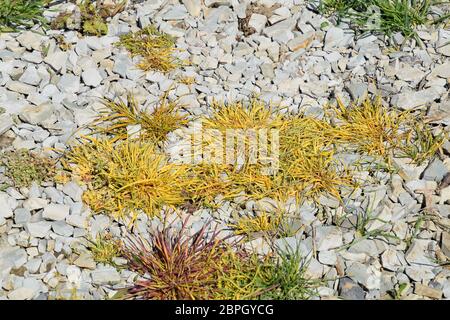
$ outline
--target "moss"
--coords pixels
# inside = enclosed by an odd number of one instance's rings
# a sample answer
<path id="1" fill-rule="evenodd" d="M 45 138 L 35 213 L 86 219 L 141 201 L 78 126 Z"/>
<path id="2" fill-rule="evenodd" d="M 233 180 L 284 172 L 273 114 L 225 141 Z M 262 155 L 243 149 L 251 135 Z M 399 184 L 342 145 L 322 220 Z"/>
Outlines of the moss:
<path id="1" fill-rule="evenodd" d="M 12 181 L 15 187 L 25 187 L 30 186 L 33 181 L 37 182 L 39 184 L 54 175 L 54 162 L 51 160 L 37 155 L 27 150 L 21 150 L 19 151 L 12 151 L 4 153 L 0 158 L 0 163 L 6 167 L 6 174 Z"/>

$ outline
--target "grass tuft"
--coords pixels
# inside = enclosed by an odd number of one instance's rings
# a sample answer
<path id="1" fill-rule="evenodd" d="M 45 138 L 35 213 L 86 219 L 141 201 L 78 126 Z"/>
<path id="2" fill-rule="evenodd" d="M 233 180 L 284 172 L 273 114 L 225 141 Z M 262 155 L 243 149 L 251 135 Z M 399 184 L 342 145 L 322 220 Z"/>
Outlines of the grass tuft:
<path id="1" fill-rule="evenodd" d="M 333 0 L 320 0 L 317 8 L 322 14 L 329 15 L 335 14 L 339 21 L 343 21 L 350 24 L 353 29 L 362 34 L 369 33 L 381 33 L 390 36 L 400 31 L 406 39 L 413 38 L 420 42 L 419 38 L 416 31 L 417 26 L 423 25 L 431 22 L 440 23 L 444 19 L 436 19 L 436 21 L 430 21 L 428 16 L 433 5 L 439 5 L 446 2 L 432 0 Z M 378 11 L 373 10 L 378 7 Z M 448 13 L 446 17 L 448 20 Z"/>
<path id="2" fill-rule="evenodd" d="M 89 240 L 89 250 L 91 251 L 94 261 L 100 263 L 114 265 L 114 258 L 121 256 L 121 242 L 113 239 L 111 235 L 108 233 L 104 235 L 99 234 L 94 240 Z"/>
<path id="3" fill-rule="evenodd" d="M 37 24 L 45 26 L 47 25 L 47 21 L 43 15 L 45 8 L 49 1 L 47 0 L 0 0 L 0 32 L 12 32 L 24 28 L 30 28 Z"/>
<path id="4" fill-rule="evenodd" d="M 76 179 L 87 184 L 88 189 L 83 195 L 83 199 L 96 212 L 105 212 L 117 218 L 130 217 L 133 222 L 139 212 L 144 212 L 151 217 L 158 216 L 161 209 L 165 206 L 173 207 L 185 202 L 184 190 L 191 183 L 186 177 L 187 171 L 186 167 L 169 164 L 165 156 L 156 150 L 153 144 L 136 140 L 126 140 L 120 143 L 114 143 L 108 139 L 96 139 L 91 137 L 85 139 L 82 143 L 74 146 L 66 155 L 63 164 L 72 174 Z"/>
<path id="5" fill-rule="evenodd" d="M 148 26 L 139 31 L 126 34 L 121 36 L 117 45 L 125 48 L 130 52 L 132 56 L 141 56 L 142 60 L 138 63 L 138 67 L 144 71 L 155 70 L 163 72 L 168 72 L 178 67 L 182 63 L 174 56 L 175 50 L 175 41 L 171 36 L 159 31 L 153 26 Z"/>
<path id="6" fill-rule="evenodd" d="M 108 135 L 112 135 L 112 141 L 123 140 L 128 138 L 128 129 L 133 126 L 139 129 L 138 137 L 152 142 L 157 143 L 165 140 L 167 134 L 187 124 L 187 119 L 185 115 L 181 115 L 179 111 L 180 107 L 174 102 L 169 102 L 166 94 L 160 99 L 159 103 L 154 109 L 152 113 L 142 110 L 135 99 L 130 95 L 127 102 L 120 100 L 117 102 L 110 100 L 104 100 L 104 104 L 106 108 L 94 122 L 94 132 Z"/>
<path id="7" fill-rule="evenodd" d="M 276 254 L 271 254 L 261 257 L 254 253 L 244 256 L 232 253 L 225 257 L 226 264 L 230 265 L 226 272 L 222 273 L 219 284 L 220 290 L 215 298 L 223 300 L 245 300 L 249 299 L 276 300 L 305 300 L 317 295 L 316 290 L 319 281 L 308 279 L 305 275 L 307 264 L 300 254 L 292 250 L 284 251 L 278 249 Z"/>

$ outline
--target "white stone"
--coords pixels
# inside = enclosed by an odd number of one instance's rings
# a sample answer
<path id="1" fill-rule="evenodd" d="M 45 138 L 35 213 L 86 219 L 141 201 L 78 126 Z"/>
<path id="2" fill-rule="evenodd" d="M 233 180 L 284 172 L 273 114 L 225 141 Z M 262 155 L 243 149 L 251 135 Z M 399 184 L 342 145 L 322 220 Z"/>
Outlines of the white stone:
<path id="1" fill-rule="evenodd" d="M 88 68 L 82 72 L 82 79 L 85 84 L 89 86 L 95 87 L 99 86 L 101 82 L 103 79 L 98 70 L 94 68 Z"/>
<path id="2" fill-rule="evenodd" d="M 43 218 L 55 221 L 59 221 L 63 220 L 69 215 L 70 207 L 71 206 L 59 204 L 50 204 L 45 207 L 43 212 L 42 215 Z"/>
<path id="3" fill-rule="evenodd" d="M 26 227 L 28 231 L 32 237 L 43 238 L 44 238 L 49 234 L 51 227 L 51 223 L 46 221 L 39 221 L 41 222 L 28 223 L 27 222 Z"/>
<path id="4" fill-rule="evenodd" d="M 19 115 L 20 119 L 28 123 L 36 125 L 46 120 L 53 114 L 54 108 L 53 104 L 49 103 L 44 103 L 38 106 L 30 106 L 23 108 Z"/>
<path id="5" fill-rule="evenodd" d="M 251 27 L 255 29 L 257 33 L 260 33 L 264 28 L 267 22 L 267 17 L 264 15 L 253 13 L 255 14 L 252 14 L 250 19 L 248 23 L 249 27 Z"/>
<path id="6" fill-rule="evenodd" d="M 10 197 L 5 193 L 0 193 L 0 217 L 5 218 L 9 218 L 13 216 L 13 213 L 12 208 L 10 202 Z"/>

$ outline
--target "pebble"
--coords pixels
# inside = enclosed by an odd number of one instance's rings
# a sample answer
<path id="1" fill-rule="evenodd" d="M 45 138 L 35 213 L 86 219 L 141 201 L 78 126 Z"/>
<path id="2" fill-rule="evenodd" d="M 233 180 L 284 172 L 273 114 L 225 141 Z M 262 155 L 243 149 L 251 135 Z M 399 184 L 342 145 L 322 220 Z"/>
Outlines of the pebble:
<path id="1" fill-rule="evenodd" d="M 103 79 L 98 70 L 94 68 L 88 68 L 82 72 L 82 79 L 85 84 L 89 86 L 95 87 L 99 86 L 101 82 Z"/>
<path id="2" fill-rule="evenodd" d="M 43 238 L 44 238 L 49 235 L 50 230 L 52 226 L 50 222 L 42 221 L 38 222 L 30 222 L 26 224 L 26 226 L 27 230 L 32 237 Z"/>
<path id="3" fill-rule="evenodd" d="M 58 204 L 48 204 L 44 209 L 43 214 L 42 212 L 42 217 L 49 220 L 58 221 L 65 220 L 65 219 L 69 214 L 70 206 L 66 205 Z"/>

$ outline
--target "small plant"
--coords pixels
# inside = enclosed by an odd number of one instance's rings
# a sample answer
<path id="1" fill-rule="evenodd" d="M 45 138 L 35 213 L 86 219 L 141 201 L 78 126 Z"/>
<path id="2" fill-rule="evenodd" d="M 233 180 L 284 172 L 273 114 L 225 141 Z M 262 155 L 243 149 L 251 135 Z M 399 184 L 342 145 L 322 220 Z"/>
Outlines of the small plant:
<path id="1" fill-rule="evenodd" d="M 144 71 L 155 70 L 163 72 L 168 72 L 178 67 L 181 62 L 174 55 L 176 50 L 174 46 L 175 44 L 174 39 L 170 36 L 157 30 L 155 26 L 149 26 L 137 32 L 122 35 L 117 45 L 125 48 L 130 52 L 132 56 L 141 56 L 142 59 L 137 66 Z"/>
<path id="2" fill-rule="evenodd" d="M 380 98 L 376 98 L 375 100 L 367 99 L 360 104 L 353 104 L 347 108 L 339 99 L 334 109 L 336 120 L 336 138 L 349 146 L 355 146 L 358 151 L 370 155 L 378 156 L 387 159 L 398 146 L 398 142 L 404 140 L 406 136 L 404 130 L 409 123 L 411 118 L 409 112 L 399 112 L 395 110 L 389 110 L 383 106 Z"/>
<path id="3" fill-rule="evenodd" d="M 44 181 L 53 176 L 55 172 L 54 169 L 54 163 L 52 160 L 40 156 L 27 150 L 20 150 L 18 151 L 10 151 L 0 155 L 0 164 L 6 167 L 6 176 L 10 178 L 14 186 L 19 187 L 29 187 L 33 181 L 39 184 Z"/>
<path id="4" fill-rule="evenodd" d="M 128 2 L 127 0 L 114 3 L 109 3 L 102 1 L 83 0 L 78 3 L 78 8 L 73 12 L 62 12 L 54 19 L 52 21 L 50 25 L 52 29 L 74 29 L 79 30 L 82 34 L 96 36 L 106 35 L 108 31 L 107 19 L 114 16 L 124 10 Z"/>
<path id="5" fill-rule="evenodd" d="M 431 12 L 431 6 L 444 3 L 433 0 L 414 0 L 410 1 L 402 0 L 370 0 L 366 1 L 360 0 L 320 0 L 317 9 L 322 13 L 326 15 L 335 14 L 339 20 L 349 23 L 353 29 L 362 34 L 371 32 L 384 34 L 390 37 L 397 32 L 401 32 L 406 39 L 413 37 L 420 42 L 420 38 L 417 36 L 416 27 L 430 22 L 428 16 Z M 433 22 L 437 23 L 442 22 L 445 18 L 441 17 Z M 444 16 L 448 19 L 448 13 Z"/>
<path id="6" fill-rule="evenodd" d="M 112 238 L 112 237 L 108 232 L 104 235 L 99 234 L 94 240 L 89 240 L 89 249 L 92 253 L 93 259 L 98 263 L 102 263 L 107 264 L 114 265 L 113 259 L 121 255 L 121 242 Z"/>
<path id="7" fill-rule="evenodd" d="M 124 256 L 128 261 L 131 269 L 143 275 L 148 275 L 146 279 L 137 281 L 133 287 L 129 288 L 128 293 L 124 298 L 128 299 L 135 298 L 153 300 L 212 299 L 219 289 L 217 285 L 217 278 L 221 270 L 226 271 L 221 264 L 221 260 L 224 254 L 229 250 L 229 246 L 224 240 L 219 238 L 219 232 L 211 229 L 209 223 L 205 224 L 200 230 L 192 235 L 188 234 L 187 219 L 182 222 L 181 230 L 167 226 L 153 234 L 149 240 L 130 238 L 123 249 Z"/>
<path id="8" fill-rule="evenodd" d="M 250 236 L 255 233 L 275 234 L 278 230 L 282 222 L 283 216 L 280 214 L 263 212 L 252 216 L 242 216 L 237 218 L 235 222 L 234 222 L 229 225 L 234 231 L 238 235 L 246 235 Z"/>
<path id="9" fill-rule="evenodd" d="M 151 114 L 140 108 L 136 100 L 130 95 L 127 102 L 120 100 L 117 102 L 110 100 L 105 100 L 104 103 L 106 108 L 94 122 L 94 128 L 95 132 L 104 134 L 113 135 L 112 141 L 123 140 L 128 138 L 127 128 L 130 126 L 135 126 L 139 127 L 139 131 L 138 135 L 143 139 L 152 141 L 156 144 L 159 142 L 164 141 L 168 133 L 173 131 L 187 124 L 187 118 L 179 112 L 180 107 L 174 102 L 168 101 L 166 93 L 160 100 L 158 105 L 154 109 Z"/>
<path id="10" fill-rule="evenodd" d="M 136 140 L 126 140 L 115 143 L 108 139 L 96 139 L 91 137 L 86 139 L 80 144 L 73 146 L 62 160 L 65 169 L 71 172 L 73 177 L 88 185 L 88 189 L 83 195 L 83 199 L 96 212 L 106 212 L 118 218 L 130 217 L 132 223 L 140 211 L 144 212 L 150 216 L 158 216 L 163 205 L 171 207 L 182 204 L 186 201 L 183 191 L 191 182 L 186 178 L 187 172 L 187 167 L 167 163 L 166 157 L 154 149 L 153 144 Z"/>
<path id="11" fill-rule="evenodd" d="M 276 255 L 271 254 L 261 257 L 254 253 L 246 256 L 231 254 L 225 258 L 227 263 L 231 266 L 220 276 L 220 290 L 215 299 L 238 300 L 254 299 L 291 300 L 302 300 L 311 298 L 317 294 L 315 289 L 319 282 L 314 280 L 308 279 L 305 275 L 307 264 L 297 251 L 291 250 L 283 251 L 276 248 Z"/>
<path id="12" fill-rule="evenodd" d="M 435 156 L 437 152 L 441 149 L 447 135 L 448 134 L 439 134 L 435 136 L 433 134 L 430 127 L 425 125 L 422 118 L 412 124 L 411 130 L 409 130 L 408 135 L 403 143 L 400 147 L 400 153 L 404 153 L 404 156 L 412 160 L 413 163 L 420 165 L 429 159 Z"/>
<path id="13" fill-rule="evenodd" d="M 48 23 L 43 14 L 45 8 L 49 1 L 45 0 L 0 0 L 0 32 L 9 32 L 16 31 L 21 28 L 28 28 L 33 27 L 36 23 L 44 26 Z"/>

